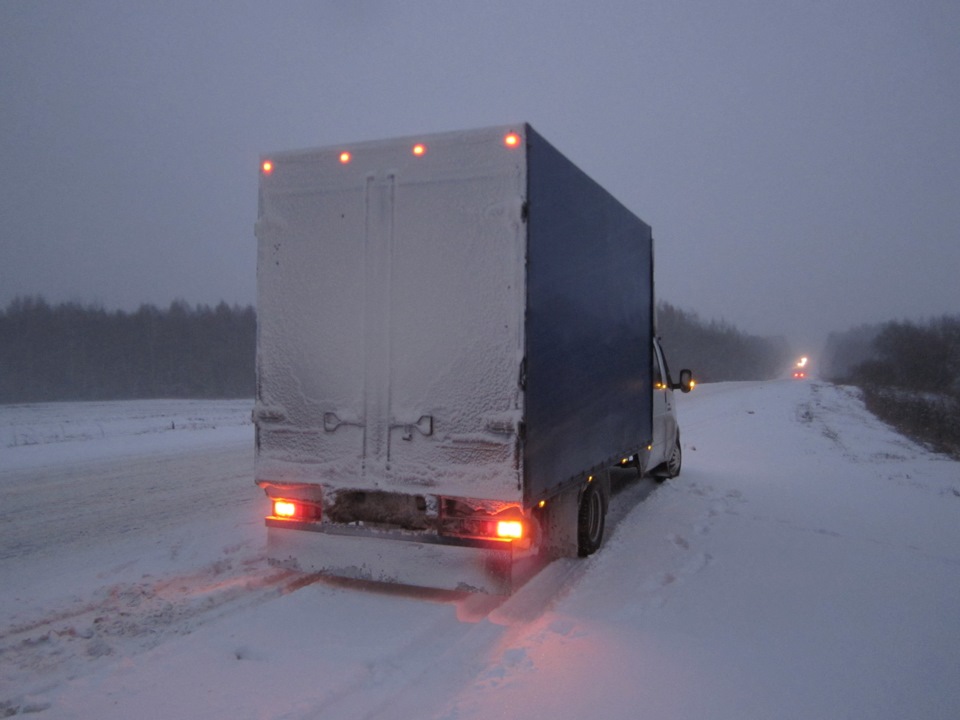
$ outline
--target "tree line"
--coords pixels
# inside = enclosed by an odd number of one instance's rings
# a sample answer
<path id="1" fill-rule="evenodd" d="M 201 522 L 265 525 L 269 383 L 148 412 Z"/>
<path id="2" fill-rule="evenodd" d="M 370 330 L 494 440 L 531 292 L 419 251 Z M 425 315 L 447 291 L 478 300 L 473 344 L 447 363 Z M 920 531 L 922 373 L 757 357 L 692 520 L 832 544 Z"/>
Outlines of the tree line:
<path id="1" fill-rule="evenodd" d="M 147 304 L 132 313 L 70 303 L 50 305 L 42 297 L 23 297 L 14 300 L 0 314 L 0 403 L 133 399 L 138 398 L 229 398 L 253 397 L 255 388 L 255 358 L 256 314 L 252 307 L 230 306 L 222 302 L 214 308 L 177 301 L 164 310 Z"/>
<path id="2" fill-rule="evenodd" d="M 855 385 L 861 389 L 866 405 L 873 413 L 899 430 L 939 451 L 960 457 L 960 316 L 949 315 L 919 323 L 894 321 L 876 326 L 863 326 L 842 334 L 831 334 L 826 349 L 828 380 Z"/>
<path id="3" fill-rule="evenodd" d="M 15 298 L 0 314 L 0 403 L 107 400 L 151 398 L 233 398 L 255 396 L 256 313 L 253 307 L 230 306 L 222 302 L 214 307 L 175 301 L 166 310 L 144 304 L 136 312 L 116 311 L 73 303 L 49 304 L 41 297 Z M 750 336 L 723 322 L 704 322 L 695 314 L 662 302 L 658 307 L 658 321 L 665 351 L 675 373 L 681 366 L 692 368 L 698 381 L 748 380 L 776 378 L 789 364 L 790 351 L 784 340 Z"/>
<path id="4" fill-rule="evenodd" d="M 704 321 L 694 312 L 681 309 L 662 301 L 657 307 L 658 332 L 673 375 L 682 367 L 690 367 L 698 382 L 766 380 L 782 376 L 791 365 L 792 351 L 785 338 L 768 338 L 743 333 L 731 324 L 716 320 Z"/>

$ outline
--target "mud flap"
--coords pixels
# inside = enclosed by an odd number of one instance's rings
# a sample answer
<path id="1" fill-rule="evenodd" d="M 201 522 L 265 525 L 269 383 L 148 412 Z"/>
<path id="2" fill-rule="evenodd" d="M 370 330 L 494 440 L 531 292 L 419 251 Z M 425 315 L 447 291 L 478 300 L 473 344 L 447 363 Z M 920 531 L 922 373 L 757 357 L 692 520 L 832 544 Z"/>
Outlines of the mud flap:
<path id="1" fill-rule="evenodd" d="M 541 553 L 548 559 L 563 558 L 576 558 L 579 554 L 578 530 L 579 520 L 579 506 L 581 495 L 586 484 L 585 482 L 550 499 L 547 504 L 540 512 L 542 532 Z M 610 490 L 610 477 L 608 471 L 601 471 L 596 474 L 593 482 L 598 483 L 604 499 L 604 507 L 609 506 Z"/>

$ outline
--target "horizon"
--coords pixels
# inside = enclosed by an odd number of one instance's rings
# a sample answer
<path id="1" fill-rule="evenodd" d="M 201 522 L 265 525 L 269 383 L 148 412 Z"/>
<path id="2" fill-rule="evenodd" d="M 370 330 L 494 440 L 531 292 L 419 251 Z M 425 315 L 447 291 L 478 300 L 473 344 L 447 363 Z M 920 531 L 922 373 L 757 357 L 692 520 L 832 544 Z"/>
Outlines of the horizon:
<path id="1" fill-rule="evenodd" d="M 867 324 L 937 317 L 960 310 L 960 202 L 960 44 L 960 4 L 925 0 L 906 6 L 893 0 L 814 7 L 797 1 L 764 6 L 740 0 L 716 8 L 609 0 L 587 5 L 496 0 L 477 6 L 415 0 L 400 7 L 376 0 L 340 5 L 140 6 L 122 11 L 111 1 L 30 3 L 0 3 L 0 147 L 9 171 L 0 176 L 0 305 L 26 294 L 119 308 L 168 304 L 180 297 L 196 303 L 254 304 L 258 165 L 263 153 L 528 121 L 559 150 L 654 229 L 659 298 L 761 337 L 784 337 L 802 353 L 823 345 L 828 334 Z"/>

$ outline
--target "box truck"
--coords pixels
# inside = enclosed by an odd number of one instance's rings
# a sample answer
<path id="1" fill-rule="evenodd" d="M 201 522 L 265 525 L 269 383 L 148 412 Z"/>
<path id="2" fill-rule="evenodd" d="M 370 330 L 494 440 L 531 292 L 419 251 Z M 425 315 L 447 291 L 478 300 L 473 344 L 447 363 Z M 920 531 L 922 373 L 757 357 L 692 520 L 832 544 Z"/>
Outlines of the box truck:
<path id="1" fill-rule="evenodd" d="M 692 385 L 689 370 L 672 380 L 656 335 L 652 230 L 525 123 L 515 125 L 272 154 L 261 159 L 258 221 L 258 322 L 255 479 L 272 503 L 266 522 L 270 560 L 306 572 L 438 588 L 509 593 L 529 558 L 589 555 L 602 544 L 612 468 L 628 466 L 640 474 L 676 475 L 682 462 L 680 438 L 671 395 Z"/>

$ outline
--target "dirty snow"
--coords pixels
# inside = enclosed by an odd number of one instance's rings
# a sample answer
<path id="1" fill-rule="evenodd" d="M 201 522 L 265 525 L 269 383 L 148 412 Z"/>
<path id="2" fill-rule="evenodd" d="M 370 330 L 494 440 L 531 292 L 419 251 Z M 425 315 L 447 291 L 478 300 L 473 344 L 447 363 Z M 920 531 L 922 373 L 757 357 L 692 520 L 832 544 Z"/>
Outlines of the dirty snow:
<path id="1" fill-rule="evenodd" d="M 813 382 L 707 384 L 679 400 L 685 459 L 683 475 L 665 484 L 631 482 L 616 495 L 606 547 L 592 559 L 555 561 L 508 600 L 319 580 L 272 569 L 264 560 L 263 500 L 252 482 L 251 403 L 202 403 L 178 410 L 149 402 L 0 407 L 0 715 L 31 714 L 39 718 L 430 718 L 446 720 L 499 717 L 548 718 L 957 718 L 960 712 L 960 464 L 926 452 L 871 418 L 851 390 Z"/>

